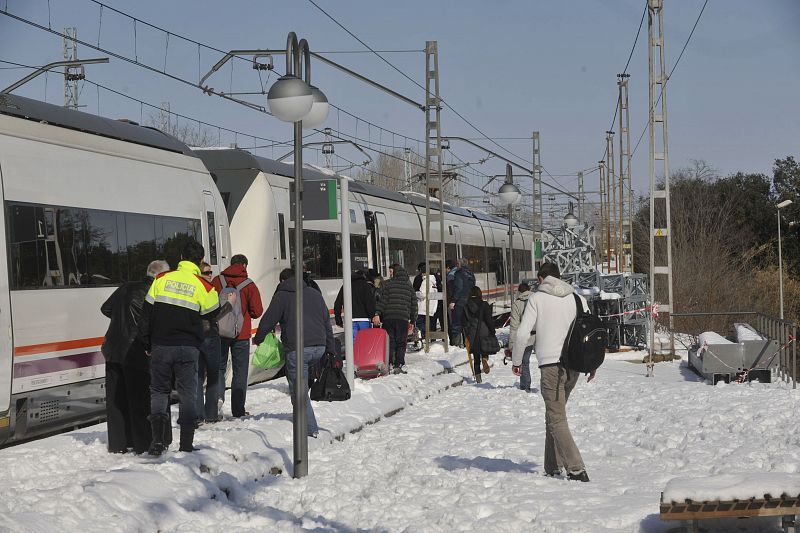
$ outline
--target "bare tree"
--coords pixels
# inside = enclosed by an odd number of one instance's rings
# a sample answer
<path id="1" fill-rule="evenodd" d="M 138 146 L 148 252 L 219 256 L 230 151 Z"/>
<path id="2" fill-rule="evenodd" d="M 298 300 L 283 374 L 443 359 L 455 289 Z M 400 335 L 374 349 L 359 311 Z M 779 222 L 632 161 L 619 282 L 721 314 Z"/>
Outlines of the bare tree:
<path id="1" fill-rule="evenodd" d="M 187 120 L 182 120 L 177 116 L 170 114 L 166 116 L 162 114 L 150 114 L 147 120 L 148 126 L 153 127 L 179 140 L 189 146 L 194 147 L 206 147 L 218 145 L 217 139 L 210 128 L 206 127 L 199 123 L 192 122 Z"/>

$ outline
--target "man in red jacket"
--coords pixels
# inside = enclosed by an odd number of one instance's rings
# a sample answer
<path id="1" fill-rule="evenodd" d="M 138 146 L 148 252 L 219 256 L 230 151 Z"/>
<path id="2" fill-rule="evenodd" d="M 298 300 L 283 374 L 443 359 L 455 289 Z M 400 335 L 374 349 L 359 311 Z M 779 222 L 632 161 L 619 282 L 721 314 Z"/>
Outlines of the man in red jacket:
<path id="1" fill-rule="evenodd" d="M 263 313 L 263 307 L 260 293 L 256 285 L 248 278 L 247 269 L 248 262 L 246 257 L 240 253 L 231 257 L 231 265 L 218 276 L 213 279 L 212 284 L 220 294 L 227 287 L 240 287 L 238 296 L 241 307 L 243 322 L 240 330 L 236 338 L 226 338 L 221 335 L 220 382 L 220 404 L 224 403 L 225 389 L 225 378 L 229 350 L 233 372 L 231 388 L 231 412 L 234 417 L 242 417 L 248 414 L 245 410 L 245 401 L 248 384 L 248 375 L 250 360 L 251 319 L 258 319 Z M 224 278 L 225 286 L 223 287 L 220 277 Z M 250 283 L 244 284 L 245 280 Z"/>

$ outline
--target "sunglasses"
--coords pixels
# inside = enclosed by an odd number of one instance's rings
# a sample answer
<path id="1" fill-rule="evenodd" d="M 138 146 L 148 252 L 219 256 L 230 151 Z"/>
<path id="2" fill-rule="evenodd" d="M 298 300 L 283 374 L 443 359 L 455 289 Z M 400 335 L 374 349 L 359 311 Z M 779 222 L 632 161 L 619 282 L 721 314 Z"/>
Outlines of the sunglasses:
<path id="1" fill-rule="evenodd" d="M 210 271 L 202 271 L 201 274 L 205 276 L 208 276 L 213 274 L 213 272 L 209 270 Z"/>

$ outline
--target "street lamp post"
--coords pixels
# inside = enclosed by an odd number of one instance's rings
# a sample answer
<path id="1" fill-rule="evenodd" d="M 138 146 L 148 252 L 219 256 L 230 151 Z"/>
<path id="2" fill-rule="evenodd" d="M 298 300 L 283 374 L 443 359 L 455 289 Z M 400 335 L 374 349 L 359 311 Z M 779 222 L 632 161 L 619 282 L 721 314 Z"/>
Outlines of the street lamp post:
<path id="1" fill-rule="evenodd" d="M 509 307 L 511 307 L 513 294 L 513 213 L 515 204 L 521 199 L 521 194 L 519 190 L 513 182 L 513 172 L 511 164 L 507 163 L 506 170 L 506 180 L 499 190 L 499 196 L 501 200 L 508 205 L 508 234 L 509 240 L 508 263 L 508 277 L 506 281 L 508 287 L 507 291 Z"/>
<path id="2" fill-rule="evenodd" d="M 781 223 L 780 210 L 792 204 L 792 200 L 788 199 L 776 204 L 777 212 L 778 238 L 779 268 L 779 285 L 780 291 L 779 295 L 780 303 L 780 317 L 782 321 L 784 318 L 784 308 L 783 285 L 782 249 L 781 244 Z"/>
<path id="3" fill-rule="evenodd" d="M 319 126 L 327 117 L 329 106 L 327 100 L 322 92 L 311 84 L 310 73 L 310 53 L 307 41 L 303 39 L 298 42 L 295 32 L 290 32 L 287 38 L 286 61 L 286 74 L 273 84 L 268 93 L 268 102 L 271 113 L 281 120 L 294 123 L 294 216 L 295 232 L 294 236 L 295 262 L 295 307 L 296 341 L 295 363 L 296 367 L 293 397 L 293 445 L 294 460 L 293 477 L 297 478 L 306 476 L 308 472 L 308 434 L 306 400 L 308 391 L 304 384 L 303 290 L 305 284 L 303 278 L 303 225 L 302 202 L 303 191 L 302 168 L 302 127 L 311 128 Z M 301 60 L 304 60 L 305 82 L 301 77 Z"/>

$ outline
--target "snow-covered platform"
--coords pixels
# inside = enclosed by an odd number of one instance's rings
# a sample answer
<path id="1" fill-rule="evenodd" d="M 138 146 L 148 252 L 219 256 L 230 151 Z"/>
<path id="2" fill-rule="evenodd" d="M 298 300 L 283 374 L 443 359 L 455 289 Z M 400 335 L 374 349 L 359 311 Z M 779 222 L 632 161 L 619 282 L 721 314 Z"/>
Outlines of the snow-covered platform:
<path id="1" fill-rule="evenodd" d="M 660 514 L 662 520 L 677 520 L 689 522 L 684 530 L 697 531 L 697 521 L 707 519 L 734 518 L 745 518 L 769 516 L 781 516 L 783 531 L 796 533 L 796 515 L 800 515 L 800 474 L 783 473 L 744 472 L 737 474 L 728 474 L 697 478 L 676 478 L 668 482 L 661 497 Z"/>

